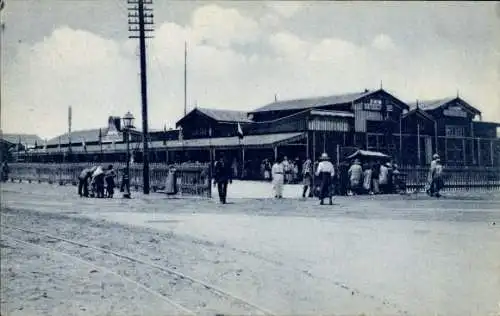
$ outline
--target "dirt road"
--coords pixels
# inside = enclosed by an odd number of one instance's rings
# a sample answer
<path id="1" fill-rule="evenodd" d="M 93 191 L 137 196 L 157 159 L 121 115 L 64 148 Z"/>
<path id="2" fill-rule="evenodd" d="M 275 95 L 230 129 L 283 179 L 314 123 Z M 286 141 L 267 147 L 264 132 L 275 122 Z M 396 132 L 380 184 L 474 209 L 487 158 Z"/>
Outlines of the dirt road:
<path id="1" fill-rule="evenodd" d="M 496 194 L 450 194 L 439 201 L 425 196 L 338 198 L 334 206 L 318 206 L 317 201 L 256 199 L 234 199 L 224 206 L 213 201 L 169 199 L 159 195 L 138 196 L 132 201 L 85 199 L 75 197 L 74 188 L 32 184 L 7 184 L 2 187 L 1 240 L 2 262 L 2 315 L 99 315 L 244 314 L 309 314 L 378 315 L 467 314 L 496 315 L 500 309 L 500 196 Z"/>

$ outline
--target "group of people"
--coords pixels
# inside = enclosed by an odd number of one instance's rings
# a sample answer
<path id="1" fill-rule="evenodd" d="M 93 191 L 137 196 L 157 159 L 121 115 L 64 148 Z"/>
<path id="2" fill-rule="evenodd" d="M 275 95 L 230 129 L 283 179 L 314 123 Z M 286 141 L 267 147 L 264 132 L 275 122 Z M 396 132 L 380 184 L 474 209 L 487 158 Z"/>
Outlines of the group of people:
<path id="1" fill-rule="evenodd" d="M 361 164 L 360 159 L 355 159 L 352 165 L 347 168 L 345 164 L 340 166 L 340 177 L 339 182 L 340 186 L 339 195 L 377 194 L 384 193 L 382 194 L 398 193 L 404 191 L 405 189 L 401 180 L 397 164 L 393 164 L 390 162 L 382 163 L 379 161 Z"/>
<path id="2" fill-rule="evenodd" d="M 303 197 L 305 198 L 308 191 L 311 198 L 313 195 L 314 179 L 316 176 L 319 180 L 318 191 L 318 196 L 320 200 L 320 204 L 324 205 L 324 199 L 328 198 L 330 206 L 333 202 L 335 169 L 329 157 L 325 152 L 320 156 L 320 160 L 315 169 L 311 160 L 307 159 L 304 163 L 302 168 L 303 172 Z M 285 175 L 286 175 L 284 159 L 278 159 L 272 167 L 272 181 L 275 198 L 279 199 L 283 197 L 283 187 L 285 183 Z"/>
<path id="3" fill-rule="evenodd" d="M 113 198 L 114 193 L 116 173 L 111 164 L 107 168 L 100 166 L 95 166 L 86 168 L 82 170 L 79 176 L 78 193 L 81 197 Z"/>

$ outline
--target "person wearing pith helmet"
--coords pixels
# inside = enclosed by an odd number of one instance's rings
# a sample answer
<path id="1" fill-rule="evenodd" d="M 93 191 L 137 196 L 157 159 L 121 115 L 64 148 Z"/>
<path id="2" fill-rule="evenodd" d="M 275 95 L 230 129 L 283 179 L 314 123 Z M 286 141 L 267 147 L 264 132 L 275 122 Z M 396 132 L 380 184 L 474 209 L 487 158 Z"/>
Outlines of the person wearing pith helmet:
<path id="1" fill-rule="evenodd" d="M 434 195 L 433 188 L 434 184 L 433 177 L 433 172 L 436 168 L 437 163 L 440 159 L 440 158 L 439 154 L 435 153 L 432 158 L 434 159 L 431 162 L 429 171 L 428 176 L 428 181 L 426 193 L 430 196 L 432 196 Z"/>
<path id="2" fill-rule="evenodd" d="M 321 183 L 320 188 L 320 192 L 319 196 L 320 200 L 320 205 L 324 205 L 324 200 L 327 196 L 329 199 L 329 204 L 331 205 L 333 204 L 332 197 L 332 190 L 333 178 L 335 175 L 334 165 L 330 161 L 330 159 L 327 153 L 323 153 L 320 157 L 320 162 L 316 171 L 316 175 L 320 178 Z"/>

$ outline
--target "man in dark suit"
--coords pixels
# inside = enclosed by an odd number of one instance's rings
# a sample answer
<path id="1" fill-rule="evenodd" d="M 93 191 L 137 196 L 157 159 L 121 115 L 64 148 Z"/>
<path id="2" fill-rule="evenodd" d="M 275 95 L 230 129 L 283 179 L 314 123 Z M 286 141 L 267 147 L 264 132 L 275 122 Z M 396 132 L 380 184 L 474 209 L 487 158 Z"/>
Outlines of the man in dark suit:
<path id="1" fill-rule="evenodd" d="M 229 163 L 225 160 L 223 156 L 220 156 L 218 161 L 215 163 L 214 170 L 214 186 L 217 185 L 220 202 L 223 204 L 226 204 L 227 189 L 228 183 L 232 183 L 232 171 Z"/>

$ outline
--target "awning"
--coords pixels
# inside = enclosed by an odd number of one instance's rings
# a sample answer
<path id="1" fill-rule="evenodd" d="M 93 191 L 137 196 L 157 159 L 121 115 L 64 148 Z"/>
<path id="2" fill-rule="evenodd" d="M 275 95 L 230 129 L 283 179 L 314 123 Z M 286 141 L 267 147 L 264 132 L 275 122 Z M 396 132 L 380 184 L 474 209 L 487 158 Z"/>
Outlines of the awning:
<path id="1" fill-rule="evenodd" d="M 380 152 L 363 150 L 359 150 L 347 157 L 347 159 L 351 159 L 359 157 L 382 158 L 387 159 L 388 159 L 391 157 L 387 155 Z"/>
<path id="2" fill-rule="evenodd" d="M 268 148 L 283 145 L 289 143 L 305 138 L 305 133 L 299 132 L 294 133 L 281 133 L 257 135 L 247 135 L 241 140 L 237 137 L 220 137 L 196 139 L 189 139 L 181 141 L 177 140 L 162 142 L 164 141 L 154 141 L 149 143 L 149 149 L 184 150 L 210 149 L 210 147 L 218 149 L 223 148 L 227 149 L 232 148 L 238 148 L 242 146 L 246 148 Z M 126 148 L 126 143 L 116 143 L 114 144 L 102 144 L 102 153 L 125 152 Z M 31 153 L 42 154 L 46 153 L 55 154 L 69 152 L 67 147 L 60 149 L 56 147 L 45 150 L 40 148 L 29 152 Z M 101 145 L 87 145 L 87 153 L 101 153 Z M 142 142 L 130 143 L 130 151 L 142 150 L 143 146 Z M 72 146 L 72 153 L 85 153 L 84 147 L 83 146 Z"/>

